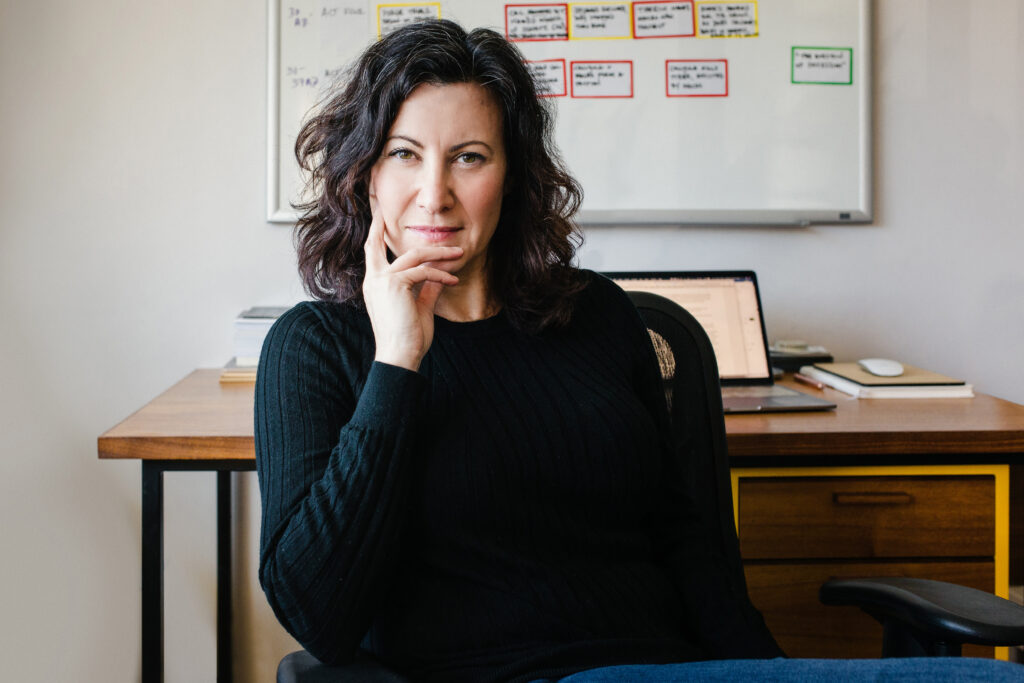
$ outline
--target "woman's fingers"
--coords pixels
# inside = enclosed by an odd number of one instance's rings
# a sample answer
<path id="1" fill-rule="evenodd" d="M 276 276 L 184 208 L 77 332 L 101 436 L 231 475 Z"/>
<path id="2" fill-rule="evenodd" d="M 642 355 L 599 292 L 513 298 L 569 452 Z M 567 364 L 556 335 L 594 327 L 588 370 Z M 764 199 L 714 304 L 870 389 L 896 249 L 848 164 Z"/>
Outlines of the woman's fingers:
<path id="1" fill-rule="evenodd" d="M 400 271 L 395 274 L 397 278 L 405 283 L 409 286 L 416 286 L 423 283 L 432 282 L 442 285 L 454 285 L 458 283 L 457 276 L 426 264 L 422 264 L 418 266 Z"/>
<path id="2" fill-rule="evenodd" d="M 384 239 L 384 221 L 379 212 L 374 212 L 369 228 L 364 248 L 366 263 L 368 271 L 381 272 L 388 268 L 386 245 Z"/>
<path id="3" fill-rule="evenodd" d="M 412 249 L 398 257 L 391 264 L 391 269 L 396 272 L 415 267 L 424 263 L 456 260 L 462 256 L 464 250 L 460 247 L 422 247 Z"/>
<path id="4" fill-rule="evenodd" d="M 440 295 L 444 289 L 444 285 L 433 281 L 428 281 L 423 284 L 418 295 L 418 300 L 425 310 L 432 312 Z"/>
<path id="5" fill-rule="evenodd" d="M 382 273 L 389 270 L 394 273 L 415 268 L 425 263 L 431 262 L 455 260 L 462 256 L 464 250 L 460 247 L 424 247 L 412 249 L 398 257 L 392 263 L 388 263 L 387 257 L 386 233 L 383 219 L 378 211 L 373 215 L 364 247 L 367 269 L 370 272 Z"/>
<path id="6" fill-rule="evenodd" d="M 458 277 L 437 267 L 462 257 L 464 250 L 459 247 L 429 246 L 417 247 L 399 255 L 393 262 L 388 262 L 388 232 L 379 210 L 373 210 L 364 248 L 366 268 L 363 286 L 363 296 L 373 329 L 376 343 L 375 360 L 415 370 L 432 343 L 434 310 L 440 296 L 447 287 L 458 284 Z"/>

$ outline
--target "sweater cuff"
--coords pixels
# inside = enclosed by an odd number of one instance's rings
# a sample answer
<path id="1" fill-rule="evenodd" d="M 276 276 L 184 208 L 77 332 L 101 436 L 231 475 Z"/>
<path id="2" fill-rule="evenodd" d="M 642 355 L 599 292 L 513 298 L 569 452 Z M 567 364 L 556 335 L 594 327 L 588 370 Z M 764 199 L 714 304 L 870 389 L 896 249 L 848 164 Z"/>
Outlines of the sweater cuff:
<path id="1" fill-rule="evenodd" d="M 426 379 L 418 373 L 401 367 L 374 361 L 350 422 L 369 427 L 375 427 L 386 424 L 404 423 L 413 419 L 426 387 Z"/>

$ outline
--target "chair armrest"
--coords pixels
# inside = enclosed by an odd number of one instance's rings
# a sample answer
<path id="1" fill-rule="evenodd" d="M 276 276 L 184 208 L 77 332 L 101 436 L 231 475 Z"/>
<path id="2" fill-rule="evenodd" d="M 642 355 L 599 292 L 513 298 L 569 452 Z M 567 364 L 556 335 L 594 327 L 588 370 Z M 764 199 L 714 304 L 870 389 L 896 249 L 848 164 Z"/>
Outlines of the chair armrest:
<path id="1" fill-rule="evenodd" d="M 831 580 L 822 585 L 819 592 L 819 600 L 826 605 L 851 605 L 859 607 L 882 622 L 896 621 L 932 640 L 995 646 L 1006 646 L 1024 644 L 1024 607 L 989 593 L 951 583 L 924 579 L 888 577 L 846 580 Z"/>

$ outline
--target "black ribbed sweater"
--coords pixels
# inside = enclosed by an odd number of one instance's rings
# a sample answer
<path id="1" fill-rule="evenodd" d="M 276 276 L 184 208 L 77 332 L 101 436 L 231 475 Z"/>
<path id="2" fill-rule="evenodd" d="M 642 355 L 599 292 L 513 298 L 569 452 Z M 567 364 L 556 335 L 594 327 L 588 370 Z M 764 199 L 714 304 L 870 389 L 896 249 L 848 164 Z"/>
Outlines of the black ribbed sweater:
<path id="1" fill-rule="evenodd" d="M 517 332 L 502 314 L 482 321 L 457 324 L 437 317 L 434 341 L 417 373 L 373 361 L 375 340 L 365 310 L 351 305 L 306 302 L 280 317 L 267 337 L 258 371 L 255 423 L 257 467 L 263 502 L 259 579 L 278 618 L 305 648 L 325 662 L 346 661 L 362 645 L 393 666 L 420 680 L 504 680 L 580 670 L 608 664 L 681 661 L 717 656 L 774 656 L 770 637 L 720 608 L 729 597 L 690 518 L 681 482 L 672 481 L 667 419 L 656 361 L 643 324 L 624 292 L 605 278 L 585 272 L 590 283 L 576 302 L 572 322 L 564 329 L 532 336 Z"/>

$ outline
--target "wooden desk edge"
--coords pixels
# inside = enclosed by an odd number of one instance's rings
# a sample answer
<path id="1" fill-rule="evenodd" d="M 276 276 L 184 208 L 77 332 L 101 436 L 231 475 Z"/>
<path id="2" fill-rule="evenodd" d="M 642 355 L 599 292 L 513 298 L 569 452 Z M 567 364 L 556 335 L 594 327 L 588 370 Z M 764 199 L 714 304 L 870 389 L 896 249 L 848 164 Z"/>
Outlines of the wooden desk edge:
<path id="1" fill-rule="evenodd" d="M 1011 454 L 1024 458 L 1024 409 L 1018 405 L 981 394 L 976 399 L 961 399 L 985 417 L 982 429 L 959 429 L 955 419 L 963 415 L 949 415 L 945 408 L 966 404 L 935 401 L 914 403 L 927 411 L 940 410 L 931 421 L 938 429 L 879 421 L 877 408 L 887 404 L 860 404 L 850 397 L 853 419 L 833 413 L 788 413 L 765 424 L 766 415 L 726 416 L 727 445 L 730 457 L 748 460 L 783 456 L 799 459 L 814 455 L 827 460 L 834 457 L 903 454 L 911 457 L 955 453 L 973 459 Z M 251 423 L 253 384 L 220 385 L 218 369 L 195 370 L 97 439 L 100 459 L 181 460 L 254 460 L 254 442 Z M 166 418 L 194 400 L 201 405 L 199 413 L 205 416 L 230 415 L 235 427 L 210 429 L 208 424 L 193 433 L 177 424 L 168 431 Z M 864 412 L 875 428 L 861 429 L 856 416 Z M 147 420 L 156 405 L 158 420 Z M 195 407 L 185 413 L 197 414 Z"/>
<path id="2" fill-rule="evenodd" d="M 910 455 L 946 454 L 973 455 L 1005 455 L 1022 453 L 1022 436 L 1019 431 L 1003 431 L 892 432 L 850 433 L 727 433 L 727 448 L 730 456 L 813 456 L 825 454 L 832 455 L 889 455 L 895 453 Z"/>
<path id="3" fill-rule="evenodd" d="M 254 460 L 254 440 L 252 436 L 190 437 L 170 437 L 164 436 L 144 437 L 109 437 L 104 435 L 98 438 L 97 443 L 99 459 L 174 460 Z"/>

